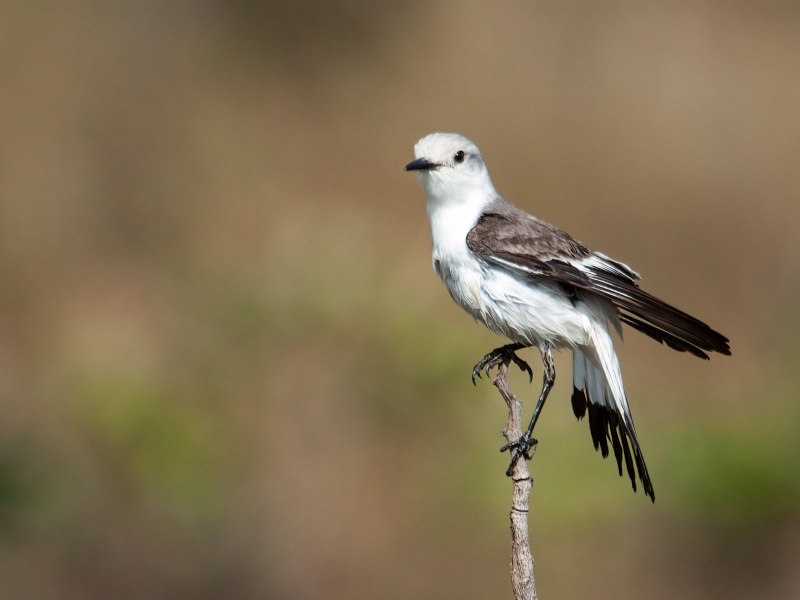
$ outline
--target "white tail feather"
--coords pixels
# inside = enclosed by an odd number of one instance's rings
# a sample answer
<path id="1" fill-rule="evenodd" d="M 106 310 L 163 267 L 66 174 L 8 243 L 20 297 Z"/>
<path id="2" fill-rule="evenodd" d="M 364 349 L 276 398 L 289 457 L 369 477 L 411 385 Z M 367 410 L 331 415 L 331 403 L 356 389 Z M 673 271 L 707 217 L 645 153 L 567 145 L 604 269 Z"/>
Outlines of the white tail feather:
<path id="1" fill-rule="evenodd" d="M 580 349 L 574 349 L 573 354 L 573 388 L 584 391 L 588 399 L 594 404 L 607 407 L 618 412 L 617 404 L 604 372 L 595 362 L 600 362 L 598 357 L 594 356 L 594 361 L 590 360 Z"/>
<path id="2" fill-rule="evenodd" d="M 610 398 L 616 411 L 624 420 L 631 431 L 635 431 L 624 389 L 618 360 L 614 350 L 612 338 L 604 324 L 595 323 L 592 329 L 591 336 L 593 342 L 595 354 L 603 373 L 607 390 L 610 392 Z"/>
<path id="3" fill-rule="evenodd" d="M 608 455 L 608 449 L 612 446 L 622 476 L 622 461 L 624 457 L 634 490 L 636 486 L 634 468 L 635 463 L 646 494 L 654 500 L 654 493 L 639 445 L 624 390 L 618 361 L 606 323 L 593 321 L 590 331 L 590 343 L 573 350 L 573 385 L 575 389 L 572 400 L 574 413 L 580 420 L 588 409 L 590 429 L 596 449 L 602 449 L 604 457 Z M 627 444 L 629 439 L 633 453 L 629 452 Z"/>

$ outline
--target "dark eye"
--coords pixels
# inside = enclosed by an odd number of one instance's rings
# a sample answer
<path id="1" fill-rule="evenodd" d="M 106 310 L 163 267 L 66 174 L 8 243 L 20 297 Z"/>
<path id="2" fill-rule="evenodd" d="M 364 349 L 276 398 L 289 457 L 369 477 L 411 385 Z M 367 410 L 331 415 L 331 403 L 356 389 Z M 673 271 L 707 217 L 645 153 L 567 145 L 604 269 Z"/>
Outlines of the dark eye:
<path id="1" fill-rule="evenodd" d="M 463 151 L 459 151 L 454 155 L 454 159 L 456 163 L 461 163 L 464 161 L 465 157 L 465 152 Z"/>

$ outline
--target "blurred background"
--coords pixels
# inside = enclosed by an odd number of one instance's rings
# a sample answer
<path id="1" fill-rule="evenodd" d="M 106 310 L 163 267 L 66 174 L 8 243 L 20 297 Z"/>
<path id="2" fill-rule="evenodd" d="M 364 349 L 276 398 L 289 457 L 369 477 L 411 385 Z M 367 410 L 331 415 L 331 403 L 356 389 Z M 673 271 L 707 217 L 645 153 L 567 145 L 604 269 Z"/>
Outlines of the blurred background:
<path id="1" fill-rule="evenodd" d="M 0 45 L 0 597 L 13 599 L 194 598 L 352 599 L 357 598 L 510 598 L 507 455 L 498 453 L 507 411 L 488 381 L 471 386 L 470 367 L 500 341 L 455 306 L 432 270 L 424 193 L 413 175 L 402 172 L 419 137 L 434 131 L 459 131 L 479 144 L 498 190 L 515 204 L 643 273 L 645 288 L 729 336 L 734 354 L 704 362 L 661 346 L 629 329 L 619 350 L 627 391 L 658 498 L 654 506 L 593 449 L 587 422 L 576 422 L 570 407 L 570 356 L 558 355 L 559 381 L 539 423 L 530 523 L 537 587 L 542 598 L 799 598 L 800 584 L 800 3 L 795 1 L 507 2 L 312 0 L 26 1 L 2 2 Z M 529 410 L 539 390 L 539 355 L 529 351 L 535 384 L 515 373 L 511 382 Z"/>

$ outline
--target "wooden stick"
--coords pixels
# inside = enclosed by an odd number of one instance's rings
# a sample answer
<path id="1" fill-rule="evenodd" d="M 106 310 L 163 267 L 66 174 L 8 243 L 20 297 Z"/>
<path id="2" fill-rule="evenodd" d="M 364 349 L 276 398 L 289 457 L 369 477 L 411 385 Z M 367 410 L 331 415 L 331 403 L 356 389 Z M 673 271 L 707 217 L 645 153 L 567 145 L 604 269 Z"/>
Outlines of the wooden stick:
<path id="1" fill-rule="evenodd" d="M 516 600 L 537 600 L 533 571 L 533 560 L 530 550 L 528 532 L 529 497 L 532 485 L 532 481 L 525 457 L 521 457 L 516 463 L 512 472 L 513 489 L 512 504 L 510 515 L 512 540 L 512 554 L 511 571 L 512 587 Z M 498 389 L 509 409 L 508 421 L 503 430 L 503 434 L 509 444 L 518 440 L 522 435 L 522 402 L 511 392 L 507 379 L 509 359 L 498 366 L 498 373 L 492 382 Z M 531 451 L 531 456 L 535 451 L 535 446 Z"/>

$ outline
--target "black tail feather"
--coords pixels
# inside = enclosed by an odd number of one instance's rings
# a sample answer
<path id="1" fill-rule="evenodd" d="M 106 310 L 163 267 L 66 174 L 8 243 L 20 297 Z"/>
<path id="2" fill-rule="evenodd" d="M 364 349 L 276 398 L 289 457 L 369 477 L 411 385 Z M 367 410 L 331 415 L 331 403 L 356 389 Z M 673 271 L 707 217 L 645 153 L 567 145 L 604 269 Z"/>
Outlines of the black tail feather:
<path id="1" fill-rule="evenodd" d="M 626 436 L 622 436 L 622 439 L 624 455 L 628 475 L 631 480 L 634 493 L 636 490 L 636 474 L 634 469 L 634 465 L 633 461 Z"/>
<path id="2" fill-rule="evenodd" d="M 643 487 L 644 493 L 654 501 L 654 492 L 647 468 L 633 427 L 626 424 L 624 419 L 605 406 L 591 402 L 584 391 L 574 388 L 572 398 L 573 412 L 579 420 L 588 413 L 589 426 L 595 449 L 601 451 L 603 458 L 609 456 L 609 439 L 617 463 L 620 476 L 623 476 L 622 463 L 623 459 L 634 491 L 637 490 L 636 479 L 637 471 Z"/>
<path id="3" fill-rule="evenodd" d="M 622 448 L 619 437 L 617 433 L 617 426 L 612 422 L 610 429 L 611 438 L 615 457 L 618 465 L 619 475 L 622 476 Z"/>
<path id="4" fill-rule="evenodd" d="M 584 391 L 573 387 L 572 403 L 573 411 L 578 420 L 582 419 L 586 414 L 587 406 L 587 399 Z"/>

